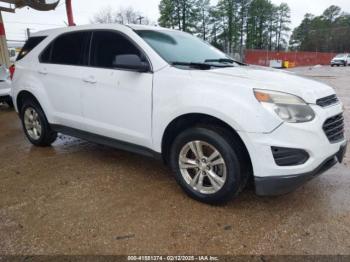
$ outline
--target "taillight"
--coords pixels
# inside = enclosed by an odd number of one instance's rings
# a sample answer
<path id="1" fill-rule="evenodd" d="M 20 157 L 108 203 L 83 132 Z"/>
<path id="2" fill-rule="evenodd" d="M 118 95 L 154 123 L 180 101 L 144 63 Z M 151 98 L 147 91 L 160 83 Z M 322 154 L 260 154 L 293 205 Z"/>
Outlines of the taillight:
<path id="1" fill-rule="evenodd" d="M 12 67 L 11 65 L 9 69 L 10 73 L 10 79 L 12 80 L 14 76 L 15 70 L 15 65 L 12 65 Z"/>

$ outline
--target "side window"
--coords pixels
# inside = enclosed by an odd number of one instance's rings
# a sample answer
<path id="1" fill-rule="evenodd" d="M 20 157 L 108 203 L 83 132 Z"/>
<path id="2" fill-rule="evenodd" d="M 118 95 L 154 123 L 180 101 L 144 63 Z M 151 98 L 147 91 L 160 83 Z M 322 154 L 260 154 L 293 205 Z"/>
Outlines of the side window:
<path id="1" fill-rule="evenodd" d="M 115 63 L 117 56 L 122 55 L 136 55 L 142 58 L 143 56 L 139 49 L 129 40 L 120 34 L 115 32 L 103 31 L 97 31 L 93 33 L 93 39 L 91 53 L 91 58 L 90 65 L 94 67 L 107 68 L 113 69 L 116 68 Z"/>
<path id="2" fill-rule="evenodd" d="M 47 62 L 55 64 L 68 65 L 75 65 L 77 66 L 87 64 L 88 55 L 87 54 L 88 47 L 90 36 L 90 32 L 75 32 L 73 33 L 68 33 L 58 37 L 42 54 L 41 58 L 41 62 Z"/>
<path id="3" fill-rule="evenodd" d="M 22 59 L 38 45 L 47 37 L 44 36 L 42 37 L 32 37 L 28 39 L 28 40 L 23 47 L 20 52 L 17 58 L 17 62 L 18 61 Z"/>

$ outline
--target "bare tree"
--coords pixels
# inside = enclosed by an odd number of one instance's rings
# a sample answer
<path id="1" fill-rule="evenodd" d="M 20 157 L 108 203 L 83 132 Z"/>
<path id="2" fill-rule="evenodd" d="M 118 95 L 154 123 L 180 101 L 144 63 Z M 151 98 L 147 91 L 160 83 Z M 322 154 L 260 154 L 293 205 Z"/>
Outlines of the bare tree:
<path id="1" fill-rule="evenodd" d="M 111 7 L 105 7 L 96 13 L 92 19 L 90 19 L 90 22 L 93 23 L 116 23 L 118 22 L 113 11 Z"/>
<path id="2" fill-rule="evenodd" d="M 150 24 L 150 20 L 140 12 L 136 10 L 132 7 L 123 8 L 119 8 L 116 12 L 111 7 L 107 7 L 102 9 L 94 15 L 94 17 L 89 21 L 92 23 L 109 23 L 130 24 L 142 24 L 146 25 Z"/>

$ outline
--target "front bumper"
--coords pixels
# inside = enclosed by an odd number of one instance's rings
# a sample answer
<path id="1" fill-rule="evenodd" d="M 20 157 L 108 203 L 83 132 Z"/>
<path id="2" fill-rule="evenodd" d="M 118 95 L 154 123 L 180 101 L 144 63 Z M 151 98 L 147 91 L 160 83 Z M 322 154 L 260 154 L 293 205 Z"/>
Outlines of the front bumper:
<path id="1" fill-rule="evenodd" d="M 331 65 L 343 65 L 347 62 L 340 60 L 334 60 L 336 61 L 331 61 Z"/>
<path id="2" fill-rule="evenodd" d="M 328 158 L 320 165 L 312 171 L 307 173 L 295 175 L 282 176 L 274 177 L 255 177 L 255 184 L 256 194 L 262 196 L 271 196 L 282 195 L 293 191 L 307 182 L 312 179 L 322 174 L 331 168 L 339 162 L 340 163 L 342 162 L 346 152 L 347 144 L 344 144 L 336 154 Z"/>
<path id="3" fill-rule="evenodd" d="M 278 127 L 271 133 L 258 133 L 238 132 L 247 148 L 252 162 L 254 176 L 257 183 L 261 185 L 257 187 L 257 193 L 267 195 L 270 191 L 269 195 L 285 193 L 291 191 L 303 183 L 332 166 L 331 161 L 346 144 L 346 139 L 331 143 L 322 127 L 328 119 L 338 115 L 343 112 L 342 104 L 341 103 L 325 108 L 315 105 L 310 105 L 315 112 L 316 118 L 310 122 L 297 124 L 289 123 L 284 123 Z M 309 156 L 305 162 L 302 160 L 300 164 L 283 166 L 277 164 L 272 151 L 273 147 L 302 150 Z M 272 183 L 270 187 L 266 184 Z M 261 190 L 258 188 L 266 188 Z"/>

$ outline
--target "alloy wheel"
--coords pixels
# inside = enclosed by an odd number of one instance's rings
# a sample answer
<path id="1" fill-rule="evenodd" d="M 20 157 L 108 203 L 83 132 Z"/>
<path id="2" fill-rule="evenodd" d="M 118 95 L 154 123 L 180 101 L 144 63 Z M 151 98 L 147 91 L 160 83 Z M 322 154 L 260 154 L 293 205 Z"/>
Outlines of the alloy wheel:
<path id="1" fill-rule="evenodd" d="M 184 146 L 180 152 L 179 159 L 179 167 L 183 178 L 190 187 L 194 190 L 206 195 L 218 193 L 226 183 L 227 175 L 227 169 L 225 161 L 220 152 L 212 145 L 203 141 L 191 141 Z"/>
<path id="2" fill-rule="evenodd" d="M 39 116 L 35 109 L 31 107 L 29 107 L 25 110 L 24 115 L 24 122 L 25 128 L 27 132 L 31 139 L 35 140 L 39 140 L 41 136 L 42 132 L 42 126 L 40 121 Z"/>

